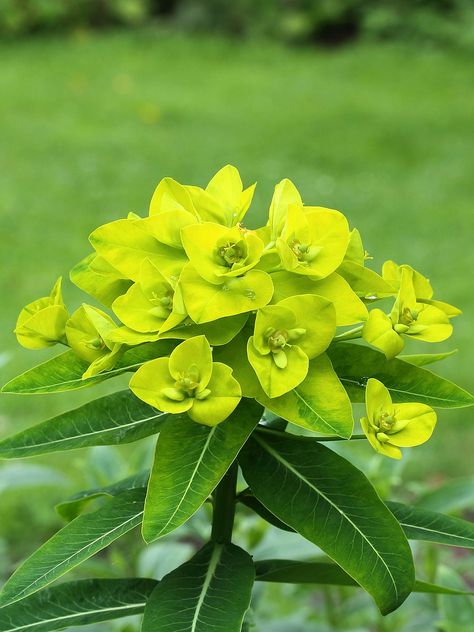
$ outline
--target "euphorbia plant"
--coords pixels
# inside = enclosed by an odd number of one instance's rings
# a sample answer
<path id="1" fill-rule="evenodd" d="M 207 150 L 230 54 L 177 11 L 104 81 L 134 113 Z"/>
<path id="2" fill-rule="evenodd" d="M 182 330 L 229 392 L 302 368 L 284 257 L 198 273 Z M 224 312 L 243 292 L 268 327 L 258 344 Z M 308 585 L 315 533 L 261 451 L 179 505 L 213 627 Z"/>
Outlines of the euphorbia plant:
<path id="1" fill-rule="evenodd" d="M 330 447 L 334 441 L 368 441 L 381 457 L 401 458 L 402 450 L 428 441 L 436 422 L 435 409 L 472 406 L 471 394 L 423 367 L 447 354 L 398 355 L 412 339 L 434 343 L 449 338 L 457 308 L 433 298 L 431 283 L 409 265 L 386 262 L 380 275 L 369 267 L 360 234 L 338 210 L 305 205 L 291 180 L 276 185 L 266 225 L 253 231 L 244 225 L 255 187 L 244 188 L 237 170 L 229 165 L 216 174 L 205 189 L 163 178 L 153 195 L 147 218 L 133 214 L 95 229 L 90 238 L 94 251 L 71 270 L 71 280 L 102 307 L 85 303 L 70 315 L 63 303 L 59 279 L 48 297 L 37 299 L 22 310 L 15 331 L 21 345 L 34 349 L 60 344 L 70 348 L 10 381 L 2 390 L 7 393 L 42 394 L 88 387 L 130 371 L 129 388 L 101 398 L 0 441 L 0 458 L 18 458 L 90 446 L 124 444 L 158 434 L 153 466 L 105 489 L 81 492 L 70 504 L 69 523 L 19 567 L 0 592 L 0 630 L 52 630 L 144 612 L 142 630 L 237 632 L 242 629 L 254 581 L 306 582 L 362 586 L 385 615 L 399 607 L 412 591 L 450 591 L 416 579 L 409 538 L 473 547 L 474 527 L 465 521 L 382 499 L 362 472 Z M 182 526 L 207 500 L 213 500 L 211 539 L 194 557 L 159 581 L 137 578 L 81 580 L 45 587 L 139 524 L 147 544 Z M 295 563 L 284 550 L 280 560 L 255 560 L 231 541 L 237 504 L 245 504 L 275 526 L 299 533 L 328 557 Z M 353 434 L 353 404 L 366 401 L 361 434 Z M 101 493 L 109 499 L 93 512 L 83 510 Z M 239 468 L 248 487 L 237 485 Z"/>

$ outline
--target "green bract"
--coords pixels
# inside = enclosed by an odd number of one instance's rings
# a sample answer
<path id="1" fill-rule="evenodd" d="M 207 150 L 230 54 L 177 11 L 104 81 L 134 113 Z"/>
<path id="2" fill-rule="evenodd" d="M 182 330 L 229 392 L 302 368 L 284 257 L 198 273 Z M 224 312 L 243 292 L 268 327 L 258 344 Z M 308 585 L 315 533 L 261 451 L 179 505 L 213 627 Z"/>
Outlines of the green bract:
<path id="1" fill-rule="evenodd" d="M 427 441 L 433 432 L 437 419 L 436 414 L 431 407 L 420 403 L 409 403 L 393 404 L 389 391 L 378 379 L 368 379 L 366 391 L 366 401 L 367 417 L 360 419 L 363 430 L 374 449 L 383 454 L 392 458 L 400 459 L 402 455 L 400 448 L 417 446 Z"/>
<path id="2" fill-rule="evenodd" d="M 371 595 L 382 615 L 397 609 L 412 591 L 447 592 L 445 587 L 415 581 L 414 561 L 407 537 L 473 547 L 473 526 L 461 520 L 382 500 L 365 475 L 340 454 L 349 454 L 354 439 L 366 440 L 382 455 L 401 459 L 401 449 L 428 441 L 437 420 L 431 406 L 450 408 L 474 405 L 473 395 L 423 367 L 453 353 L 398 353 L 412 341 L 442 342 L 452 334 L 451 319 L 461 311 L 434 297 L 431 282 L 410 266 L 386 261 L 380 273 L 372 268 L 359 231 L 338 210 L 305 205 L 295 185 L 286 178 L 276 185 L 267 216 L 254 230 L 256 216 L 244 225 L 256 185 L 244 188 L 237 168 L 226 165 L 202 188 L 165 178 L 156 186 L 146 218 L 133 213 L 99 227 L 89 237 L 94 250 L 72 269 L 70 279 L 104 308 L 83 303 L 70 317 L 63 303 L 60 279 L 49 296 L 32 302 L 21 311 L 15 331 L 21 345 L 35 349 L 59 343 L 70 348 L 7 382 L 3 389 L 7 393 L 38 394 L 78 389 L 131 372 L 128 388 L 99 398 L 0 441 L 0 458 L 18 458 L 83 447 L 126 444 L 158 434 L 154 457 L 129 478 L 76 494 L 59 508 L 70 523 L 25 561 L 0 590 L 0 632 L 24 629 L 52 630 L 144 613 L 142 631 L 240 632 L 249 628 L 246 616 L 254 580 L 358 585 Z M 185 524 L 210 499 L 213 507 L 210 541 L 188 561 L 160 580 L 118 579 L 81 580 L 46 589 L 47 585 L 139 525 L 145 542 L 153 542 Z M 239 501 L 279 528 L 295 531 L 332 561 L 256 560 L 232 543 L 234 515 Z M 360 421 L 365 434 L 354 435 L 354 405 L 366 398 L 367 414 Z M 350 441 L 345 450 L 332 450 L 323 442 Z M 237 479 L 250 486 L 237 495 Z"/>

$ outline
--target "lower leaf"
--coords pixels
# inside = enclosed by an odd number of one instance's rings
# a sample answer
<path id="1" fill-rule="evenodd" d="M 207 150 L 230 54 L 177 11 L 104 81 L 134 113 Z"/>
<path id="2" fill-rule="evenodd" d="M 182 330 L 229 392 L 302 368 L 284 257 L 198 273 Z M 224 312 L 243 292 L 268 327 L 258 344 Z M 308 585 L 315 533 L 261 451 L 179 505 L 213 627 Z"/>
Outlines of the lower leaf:
<path id="1" fill-rule="evenodd" d="M 285 433 L 280 437 L 275 434 L 255 432 L 239 456 L 244 475 L 252 491 L 268 510 L 304 537 L 318 546 L 333 559 L 373 597 L 384 615 L 397 608 L 412 591 L 414 579 L 414 568 L 410 547 L 398 522 L 383 503 L 365 476 L 350 463 L 320 443 L 309 438 L 295 437 Z"/>
<path id="2" fill-rule="evenodd" d="M 144 611 L 147 600 L 157 584 L 155 580 L 134 578 L 132 579 L 107 579 L 83 580 L 66 583 L 44 590 L 21 601 L 0 609 L 0 632 L 51 632 L 71 626 L 87 625 L 123 617 L 140 614 Z"/>
<path id="3" fill-rule="evenodd" d="M 23 599 L 45 587 L 141 523 L 145 493 L 145 489 L 134 489 L 125 492 L 114 498 L 97 511 L 79 516 L 56 534 L 25 561 L 8 580 L 0 593 L 0 607 Z"/>
<path id="4" fill-rule="evenodd" d="M 142 632 L 156 632 L 160 630 L 168 632 L 240 632 L 244 616 L 249 606 L 255 574 L 252 558 L 243 550 L 232 544 L 223 544 L 209 543 L 194 556 L 191 560 L 165 576 L 155 589 L 147 603 L 142 626 Z"/>

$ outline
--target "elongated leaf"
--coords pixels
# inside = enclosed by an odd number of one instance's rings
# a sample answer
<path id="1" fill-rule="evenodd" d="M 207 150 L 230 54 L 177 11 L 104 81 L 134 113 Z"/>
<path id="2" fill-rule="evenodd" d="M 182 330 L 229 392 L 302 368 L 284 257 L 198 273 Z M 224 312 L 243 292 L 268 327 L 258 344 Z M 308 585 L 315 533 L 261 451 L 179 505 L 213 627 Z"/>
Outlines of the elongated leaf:
<path id="1" fill-rule="evenodd" d="M 274 559 L 255 561 L 256 581 L 282 583 L 311 584 L 346 586 L 358 587 L 357 582 L 338 565 L 329 562 L 309 561 L 311 562 Z M 417 579 L 414 585 L 413 592 L 424 593 L 449 594 L 453 595 L 460 594 L 474 594 L 464 590 L 459 590 L 422 581 Z"/>
<path id="2" fill-rule="evenodd" d="M 61 502 L 56 505 L 56 510 L 60 516 L 69 521 L 75 518 L 91 503 L 98 498 L 111 497 L 115 496 L 127 490 L 147 487 L 150 471 L 149 470 L 145 470 L 111 485 L 95 488 L 79 492 L 64 501 Z"/>
<path id="3" fill-rule="evenodd" d="M 82 379 L 83 372 L 88 368 L 88 364 L 81 360 L 71 351 L 67 351 L 44 362 L 14 378 L 2 387 L 2 392 L 14 394 L 39 394 L 68 391 L 87 387 L 129 371 L 134 371 L 146 361 L 169 354 L 177 342 L 167 340 L 141 345 L 130 349 L 123 354 L 114 368 L 86 379 Z"/>
<path id="4" fill-rule="evenodd" d="M 244 616 L 249 606 L 252 587 L 255 575 L 252 559 L 247 553 L 235 545 L 209 543 L 189 561 L 163 578 L 152 594 L 146 605 L 142 628 L 142 632 L 236 632 L 240 632 Z"/>
<path id="5" fill-rule="evenodd" d="M 352 343 L 339 342 L 332 345 L 328 352 L 335 369 L 353 402 L 358 403 L 364 402 L 365 396 L 365 387 L 368 379 L 372 377 L 381 381 L 390 391 L 392 398 L 395 402 L 420 402 L 434 407 L 445 408 L 454 408 L 470 406 L 474 404 L 474 397 L 465 390 L 451 382 L 427 370 L 396 358 L 388 361 L 383 354 L 368 347 Z"/>
<path id="6" fill-rule="evenodd" d="M 143 526 L 143 534 L 146 541 L 150 542 L 172 531 L 189 519 L 199 508 L 213 491 L 232 463 L 262 415 L 264 409 L 252 400 L 244 399 L 230 417 L 224 422 L 213 427 L 198 424 L 186 417 L 178 418 L 172 417 L 163 424 L 157 444 L 155 459 L 148 488 Z"/>
<path id="7" fill-rule="evenodd" d="M 408 538 L 411 539 L 435 542 L 448 545 L 469 548 L 474 548 L 474 524 L 465 520 L 416 507 L 412 507 L 394 502 L 386 502 L 387 505 L 400 523 Z"/>
<path id="8" fill-rule="evenodd" d="M 95 400 L 80 407 L 57 416 L 0 441 L 0 459 L 22 458 L 47 453 L 100 445 L 114 445 L 133 442 L 150 435 L 156 434 L 167 415 L 159 412 L 139 399 L 128 389 Z"/>
<path id="9" fill-rule="evenodd" d="M 405 355 L 398 356 L 399 359 L 416 366 L 424 366 L 441 361 L 458 353 L 457 348 L 449 352 L 439 353 L 413 354 Z"/>
<path id="10" fill-rule="evenodd" d="M 69 627 L 96 623 L 132 615 L 142 614 L 147 600 L 158 583 L 152 579 L 132 579 L 111 579 L 83 580 L 66 583 L 39 592 L 23 600 L 0 609 L 0 632 L 51 632 Z"/>
<path id="11" fill-rule="evenodd" d="M 244 475 L 254 494 L 271 512 L 307 539 L 316 544 L 371 594 L 382 612 L 387 613 L 398 607 L 413 589 L 414 569 L 410 548 L 401 527 L 380 499 L 366 477 L 350 463 L 317 441 L 305 438 L 256 432 L 247 443 L 240 457 Z"/>
<path id="12" fill-rule="evenodd" d="M 344 438 L 349 438 L 352 434 L 354 422 L 351 403 L 344 388 L 334 370 L 329 359 L 325 353 L 310 362 L 309 372 L 303 382 L 289 392 L 279 397 L 270 399 L 263 394 L 256 397 L 266 408 L 290 422 L 312 431 L 329 434 L 335 434 Z"/>
<path id="13" fill-rule="evenodd" d="M 0 593 L 0 607 L 25 598 L 51 583 L 138 525 L 142 521 L 145 491 L 141 489 L 127 491 L 114 498 L 98 511 L 80 516 L 66 526 L 35 552 L 19 567 L 6 583 Z"/>
<path id="14" fill-rule="evenodd" d="M 244 505 L 251 509 L 270 524 L 282 530 L 290 532 L 294 532 L 294 529 L 284 523 L 275 516 L 253 495 L 249 489 L 248 489 L 238 495 L 237 500 Z"/>
<path id="15" fill-rule="evenodd" d="M 474 506 L 474 477 L 468 477 L 450 481 L 438 488 L 428 491 L 419 498 L 416 503 L 417 507 L 433 511 L 448 512 L 457 511 L 466 507 L 470 507 Z"/>

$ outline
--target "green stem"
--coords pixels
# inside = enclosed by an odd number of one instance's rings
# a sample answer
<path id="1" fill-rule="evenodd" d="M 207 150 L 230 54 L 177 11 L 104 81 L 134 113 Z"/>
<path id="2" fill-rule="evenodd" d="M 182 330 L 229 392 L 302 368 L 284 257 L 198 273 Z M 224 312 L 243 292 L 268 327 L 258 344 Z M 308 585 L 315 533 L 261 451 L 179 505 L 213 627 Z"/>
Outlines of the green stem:
<path id="1" fill-rule="evenodd" d="M 236 497 L 236 489 L 238 470 L 237 462 L 235 461 L 224 476 L 214 492 L 213 501 L 213 507 L 212 530 L 211 537 L 212 541 L 219 543 L 227 543 L 231 542 L 234 522 Z"/>

